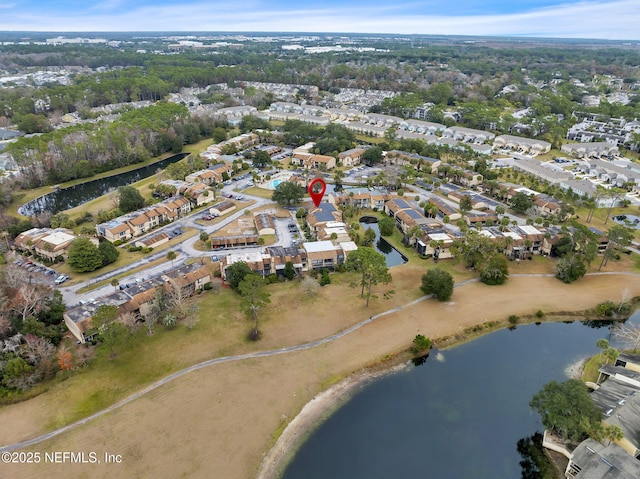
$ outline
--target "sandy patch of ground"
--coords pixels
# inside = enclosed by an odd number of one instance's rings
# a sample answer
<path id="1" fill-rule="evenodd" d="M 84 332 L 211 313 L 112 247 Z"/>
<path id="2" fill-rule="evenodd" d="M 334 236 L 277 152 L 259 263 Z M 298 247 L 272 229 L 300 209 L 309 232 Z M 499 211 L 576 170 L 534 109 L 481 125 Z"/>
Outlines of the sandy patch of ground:
<path id="1" fill-rule="evenodd" d="M 468 326 L 490 320 L 503 320 L 510 314 L 530 314 L 540 309 L 547 312 L 585 309 L 607 299 L 619 300 L 625 290 L 631 295 L 640 295 L 640 280 L 631 276 L 591 276 L 568 286 L 553 278 L 529 277 L 511 278 L 507 285 L 494 288 L 475 282 L 456 290 L 451 303 L 423 301 L 381 318 L 336 341 L 308 350 L 220 364 L 190 373 L 115 411 L 27 450 L 40 452 L 53 451 L 95 451 L 100 458 L 105 452 L 122 455 L 122 464 L 38 464 L 15 466 L 0 465 L 0 477 L 89 477 L 93 478 L 170 477 L 246 479 L 254 476 L 278 433 L 309 401 L 341 379 L 407 347 L 417 332 L 433 338 L 458 333 Z M 332 323 L 334 333 L 345 323 L 341 312 L 324 304 L 322 316 L 308 309 L 304 320 L 309 327 L 314 321 Z M 30 410 L 29 403 L 17 405 L 2 427 L 15 429 L 11 436 L 25 436 L 17 433 L 34 420 L 19 414 Z M 290 341 L 304 335 L 317 337 L 317 333 L 301 332 L 302 327 L 289 334 Z M 315 403 L 331 406 L 340 392 Z M 265 338 L 276 338 L 267 321 L 264 325 Z M 359 317 L 371 314 L 358 302 L 350 301 L 359 305 Z M 399 291 L 398 295 L 416 295 L 417 284 L 409 291 Z M 53 412 L 55 405 L 42 405 L 43 411 Z M 298 430 L 294 430 L 294 439 L 305 436 Z M 269 349 L 269 341 L 260 344 L 261 349 Z"/>

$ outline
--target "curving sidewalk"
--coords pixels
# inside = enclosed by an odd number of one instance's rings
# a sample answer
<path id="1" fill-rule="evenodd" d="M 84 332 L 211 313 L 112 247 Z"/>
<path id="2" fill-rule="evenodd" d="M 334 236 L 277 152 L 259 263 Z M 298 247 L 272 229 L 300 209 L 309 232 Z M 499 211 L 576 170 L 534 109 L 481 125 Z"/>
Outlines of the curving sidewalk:
<path id="1" fill-rule="evenodd" d="M 91 421 L 119 408 L 168 383 L 191 372 L 217 364 L 248 359 L 273 356 L 311 349 L 337 340 L 373 322 L 379 318 L 396 313 L 415 304 L 431 298 L 433 295 L 425 295 L 413 301 L 370 317 L 348 328 L 333 335 L 311 342 L 279 349 L 256 352 L 233 356 L 220 357 L 201 362 L 180 370 L 153 383 L 141 390 L 115 403 L 109 407 L 61 428 L 31 439 L 12 444 L 1 446 L 0 452 L 11 451 L 24 447 L 38 444 Z M 588 276 L 611 275 L 624 275 L 640 277 L 639 273 L 625 272 L 596 272 L 587 274 Z M 555 274 L 510 274 L 510 277 L 553 277 Z M 453 285 L 457 288 L 473 283 L 480 282 L 480 278 L 473 278 Z"/>

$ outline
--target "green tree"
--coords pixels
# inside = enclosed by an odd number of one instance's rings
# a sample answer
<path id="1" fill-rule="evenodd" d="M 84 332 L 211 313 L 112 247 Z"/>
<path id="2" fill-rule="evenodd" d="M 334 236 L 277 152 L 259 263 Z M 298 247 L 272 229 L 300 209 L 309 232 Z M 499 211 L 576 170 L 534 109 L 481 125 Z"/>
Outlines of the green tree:
<path id="1" fill-rule="evenodd" d="M 201 231 L 199 237 L 200 241 L 204 243 L 205 242 L 209 239 L 209 235 L 207 232 L 203 231 Z"/>
<path id="2" fill-rule="evenodd" d="M 177 255 L 178 254 L 174 251 L 168 251 L 166 254 L 166 258 L 167 260 L 172 262 L 172 269 L 174 265 L 174 260 L 176 259 Z"/>
<path id="3" fill-rule="evenodd" d="M 109 350 L 109 357 L 112 358 L 116 355 L 115 349 L 125 342 L 129 335 L 129 331 L 126 326 L 117 320 L 118 314 L 118 307 L 111 305 L 101 305 L 96 310 L 92 318 L 92 325 L 98 329 L 98 336 L 104 347 Z"/>
<path id="4" fill-rule="evenodd" d="M 305 190 L 294 182 L 284 181 L 277 185 L 272 195 L 272 200 L 283 206 L 288 206 L 298 204 L 301 202 L 305 194 Z"/>
<path id="5" fill-rule="evenodd" d="M 379 220 L 378 225 L 381 236 L 391 236 L 395 227 L 395 223 L 394 219 L 388 216 L 385 216 Z"/>
<path id="6" fill-rule="evenodd" d="M 288 280 L 292 280 L 296 275 L 296 272 L 293 263 L 290 261 L 285 262 L 284 275 Z"/>
<path id="7" fill-rule="evenodd" d="M 388 271 L 385 258 L 383 255 L 368 247 L 361 247 L 348 255 L 345 265 L 347 270 L 361 273 L 361 297 L 366 298 L 366 307 L 368 307 L 370 298 L 372 297 L 371 287 L 380 283 L 386 284 L 390 282 L 392 278 Z"/>
<path id="8" fill-rule="evenodd" d="M 221 127 L 217 127 L 213 130 L 212 137 L 214 142 L 216 143 L 220 143 L 226 140 L 227 138 L 227 133 L 225 129 Z"/>
<path id="9" fill-rule="evenodd" d="M 552 381 L 544 385 L 540 391 L 534 395 L 530 403 L 530 407 L 540 414 L 543 425 L 555 434 L 565 440 L 577 443 L 585 439 L 589 431 L 595 429 L 602 419 L 602 414 L 590 397 L 586 385 L 579 380 L 571 379 L 561 383 Z"/>
<path id="10" fill-rule="evenodd" d="M 452 275 L 448 272 L 437 268 L 433 268 L 428 270 L 422 277 L 421 281 L 422 283 L 420 288 L 425 295 L 433 294 L 439 301 L 447 301 L 451 298 L 454 287 L 454 281 Z"/>
<path id="11" fill-rule="evenodd" d="M 35 367 L 29 364 L 22 357 L 14 357 L 6 361 L 2 373 L 2 381 L 7 387 L 24 391 L 28 390 L 32 386 L 37 382 L 37 378 L 35 376 Z"/>
<path id="12" fill-rule="evenodd" d="M 271 158 L 269 154 L 264 150 L 258 150 L 253 154 L 252 161 L 254 167 L 261 168 L 271 165 Z"/>
<path id="13" fill-rule="evenodd" d="M 502 254 L 498 253 L 489 258 L 489 259 L 481 271 L 480 278 L 482 282 L 488 285 L 498 285 L 503 284 L 507 279 L 509 274 L 508 269 L 508 263 L 507 258 Z"/>
<path id="14" fill-rule="evenodd" d="M 473 207 L 471 198 L 469 195 L 465 195 L 460 199 L 459 208 L 460 210 L 463 215 L 472 210 Z"/>
<path id="15" fill-rule="evenodd" d="M 335 191 L 339 191 L 341 190 L 343 185 L 342 180 L 344 179 L 345 175 L 344 171 L 338 169 L 336 170 L 335 170 L 333 178 L 334 182 L 334 187 Z"/>
<path id="16" fill-rule="evenodd" d="M 88 238 L 84 238 L 80 237 L 72 241 L 69 248 L 67 263 L 74 272 L 91 272 L 103 266 L 103 257 L 98 247 L 93 244 Z"/>
<path id="17" fill-rule="evenodd" d="M 47 132 L 51 130 L 51 125 L 49 121 L 45 115 L 33 114 L 26 114 L 18 117 L 17 124 L 18 129 L 22 131 L 27 134 L 38 133 L 43 133 Z"/>
<path id="18" fill-rule="evenodd" d="M 253 321 L 253 327 L 249 334 L 249 339 L 254 340 L 260 339 L 261 333 L 258 327 L 258 313 L 261 308 L 270 302 L 270 294 L 265 291 L 265 283 L 263 279 L 256 274 L 252 273 L 246 275 L 238 285 L 238 292 L 243 297 L 246 304 L 248 313 Z"/>
<path id="19" fill-rule="evenodd" d="M 371 165 L 379 163 L 382 161 L 382 157 L 383 149 L 377 146 L 372 147 L 367 149 L 363 154 L 362 159 L 365 164 Z"/>
<path id="20" fill-rule="evenodd" d="M 511 206 L 513 210 L 517 213 L 521 214 L 525 214 L 533 205 L 533 201 L 530 196 L 523 192 L 518 192 L 512 197 L 511 202 Z"/>
<path id="21" fill-rule="evenodd" d="M 452 246 L 452 250 L 456 256 L 462 258 L 467 268 L 481 270 L 483 265 L 487 259 L 495 255 L 497 251 L 496 245 L 487 237 L 480 234 L 474 230 L 469 230 L 464 239 L 456 240 Z"/>
<path id="22" fill-rule="evenodd" d="M 556 265 L 556 277 L 566 283 L 570 283 L 584 276 L 587 270 L 587 265 L 582 256 L 574 253 L 571 253 L 559 259 Z"/>
<path id="23" fill-rule="evenodd" d="M 606 235 L 608 242 L 607 246 L 603 254 L 603 257 L 599 266 L 598 271 L 607 264 L 608 260 L 616 257 L 618 248 L 627 248 L 632 242 L 634 238 L 634 230 L 623 225 L 615 225 L 609 229 Z"/>
<path id="24" fill-rule="evenodd" d="M 361 245 L 364 246 L 371 246 L 375 240 L 377 235 L 375 231 L 371 228 L 366 228 L 366 229 L 361 240 Z"/>
<path id="25" fill-rule="evenodd" d="M 116 291 L 118 290 L 119 282 L 120 281 L 116 278 L 113 278 L 110 282 L 111 286 L 113 286 Z"/>
<path id="26" fill-rule="evenodd" d="M 102 266 L 105 266 L 109 264 L 114 263 L 119 258 L 120 252 L 113 244 L 107 241 L 100 242 L 98 247 L 99 251 L 102 256 Z"/>
<path id="27" fill-rule="evenodd" d="M 244 280 L 246 276 L 253 273 L 253 272 L 246 262 L 240 261 L 232 264 L 226 268 L 225 272 L 226 280 L 234 291 L 238 292 L 239 284 Z"/>
<path id="28" fill-rule="evenodd" d="M 124 186 L 119 188 L 118 193 L 119 197 L 119 201 L 118 206 L 121 212 L 124 213 L 135 211 L 141 208 L 145 205 L 145 200 L 137 189 L 131 186 Z"/>

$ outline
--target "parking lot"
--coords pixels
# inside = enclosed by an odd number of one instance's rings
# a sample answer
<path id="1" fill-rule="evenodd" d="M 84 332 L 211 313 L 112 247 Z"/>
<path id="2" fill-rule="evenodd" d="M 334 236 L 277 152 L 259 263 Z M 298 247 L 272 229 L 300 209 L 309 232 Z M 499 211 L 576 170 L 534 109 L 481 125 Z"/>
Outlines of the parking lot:
<path id="1" fill-rule="evenodd" d="M 13 261 L 14 265 L 23 269 L 28 275 L 30 282 L 62 284 L 70 278 L 66 275 L 59 275 L 58 272 L 51 268 L 43 265 L 30 259 L 20 257 Z"/>

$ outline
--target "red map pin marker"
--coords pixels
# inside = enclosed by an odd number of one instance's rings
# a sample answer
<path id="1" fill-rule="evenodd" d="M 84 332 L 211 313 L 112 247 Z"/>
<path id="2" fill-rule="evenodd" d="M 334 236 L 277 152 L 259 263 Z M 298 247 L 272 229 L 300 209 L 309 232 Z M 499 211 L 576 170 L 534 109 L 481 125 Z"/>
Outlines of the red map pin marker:
<path id="1" fill-rule="evenodd" d="M 316 178 L 310 182 L 308 186 L 308 191 L 316 207 L 319 207 L 323 197 L 326 190 L 326 184 L 324 180 L 320 178 Z"/>

